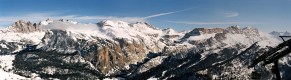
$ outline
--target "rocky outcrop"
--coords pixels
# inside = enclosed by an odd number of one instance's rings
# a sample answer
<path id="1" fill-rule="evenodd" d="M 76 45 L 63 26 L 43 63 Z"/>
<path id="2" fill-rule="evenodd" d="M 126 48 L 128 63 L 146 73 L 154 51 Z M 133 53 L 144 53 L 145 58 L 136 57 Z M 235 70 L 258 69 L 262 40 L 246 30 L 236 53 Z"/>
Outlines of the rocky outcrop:
<path id="1" fill-rule="evenodd" d="M 171 38 L 169 39 L 174 38 L 179 38 L 181 36 L 179 35 L 164 35 L 164 38 Z"/>
<path id="2" fill-rule="evenodd" d="M 96 68 L 97 69 L 104 74 L 112 76 L 113 75 L 118 75 L 118 71 L 127 69 L 127 67 L 125 67 L 131 65 L 129 64 L 134 64 L 141 61 L 145 58 L 147 53 L 152 49 L 149 47 L 144 46 L 142 40 L 138 41 L 137 40 L 129 41 L 127 39 L 121 38 L 117 38 L 113 41 L 96 37 L 92 38 L 91 40 L 87 40 L 80 38 L 74 38 L 71 36 L 76 35 L 81 35 L 83 34 L 79 34 L 71 33 L 66 31 L 58 30 L 50 30 L 52 31 L 47 31 L 43 39 L 42 40 L 45 45 L 40 49 L 48 51 L 52 51 L 56 50 L 56 51 L 64 53 L 69 54 L 73 52 L 80 52 L 80 53 L 85 60 L 91 62 Z"/>
<path id="3" fill-rule="evenodd" d="M 188 33 L 185 34 L 182 39 L 186 39 L 190 37 L 191 36 L 198 36 L 204 34 L 211 34 L 216 33 L 214 34 L 219 33 L 223 33 L 225 30 L 222 28 L 214 28 L 210 29 L 204 28 L 196 28 L 194 29 Z"/>
<path id="4" fill-rule="evenodd" d="M 193 29 L 191 33 L 195 33 L 204 34 L 208 34 L 217 33 L 221 33 L 225 30 L 221 28 L 214 28 L 210 29 L 204 28 L 195 28 L 194 31 Z"/>
<path id="5" fill-rule="evenodd" d="M 40 29 L 39 30 L 39 25 L 35 23 L 28 22 L 22 21 L 24 20 L 20 20 L 16 22 L 9 28 L 16 32 L 25 33 L 34 32 L 35 31 L 39 31 Z"/>
<path id="6" fill-rule="evenodd" d="M 0 55 L 6 55 L 11 54 L 17 50 L 18 49 L 24 47 L 19 45 L 25 45 L 23 43 L 11 42 L 7 42 L 2 40 L 1 42 L 0 40 Z"/>
<path id="7" fill-rule="evenodd" d="M 239 26 L 231 26 L 225 29 L 227 30 L 224 30 L 224 33 L 228 33 L 237 34 L 242 34 L 243 33 L 241 29 L 240 30 Z"/>

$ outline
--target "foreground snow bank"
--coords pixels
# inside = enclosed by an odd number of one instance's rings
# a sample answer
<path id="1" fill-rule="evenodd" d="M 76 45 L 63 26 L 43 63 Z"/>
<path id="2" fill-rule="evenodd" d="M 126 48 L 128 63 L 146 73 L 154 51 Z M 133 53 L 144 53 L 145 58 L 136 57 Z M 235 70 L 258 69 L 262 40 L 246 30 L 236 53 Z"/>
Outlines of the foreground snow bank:
<path id="1" fill-rule="evenodd" d="M 0 76 L 1 74 L 0 80 L 16 80 L 23 79 L 27 79 L 26 77 L 20 76 L 16 74 L 12 73 L 12 71 L 9 71 L 13 68 L 13 64 L 12 66 L 13 62 L 11 62 L 15 59 L 15 55 L 1 55 L 0 58 L 0 67 L 1 65 L 0 70 Z"/>

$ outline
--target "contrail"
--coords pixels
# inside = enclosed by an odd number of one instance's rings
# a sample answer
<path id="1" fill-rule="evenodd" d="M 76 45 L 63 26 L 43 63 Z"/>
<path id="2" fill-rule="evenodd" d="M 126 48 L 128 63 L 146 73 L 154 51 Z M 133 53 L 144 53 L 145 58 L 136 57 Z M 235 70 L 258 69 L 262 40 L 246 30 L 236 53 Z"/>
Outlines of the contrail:
<path id="1" fill-rule="evenodd" d="M 156 14 L 144 17 L 142 18 L 144 19 L 148 19 L 161 16 L 167 15 L 171 14 L 185 11 L 193 9 L 194 8 L 188 8 L 186 9 L 185 9 L 177 11 L 168 12 Z"/>

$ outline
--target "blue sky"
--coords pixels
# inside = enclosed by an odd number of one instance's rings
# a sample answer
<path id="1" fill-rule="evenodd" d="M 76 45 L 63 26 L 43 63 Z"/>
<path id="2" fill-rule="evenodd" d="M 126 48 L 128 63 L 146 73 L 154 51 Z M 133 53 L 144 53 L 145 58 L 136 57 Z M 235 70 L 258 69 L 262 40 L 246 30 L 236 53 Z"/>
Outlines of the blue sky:
<path id="1" fill-rule="evenodd" d="M 141 21 L 146 21 L 155 26 L 162 29 L 169 27 L 179 31 L 184 30 L 190 30 L 194 28 L 203 27 L 211 28 L 214 27 L 222 27 L 224 28 L 233 25 L 238 25 L 242 27 L 250 26 L 255 27 L 263 31 L 268 32 L 275 30 L 278 31 L 291 31 L 291 0 L 0 0 L 0 26 L 7 26 L 20 19 L 35 22 L 42 20 L 44 20 L 49 17 L 56 19 L 62 18 L 74 20 L 86 23 L 95 23 L 105 19 L 113 19 L 122 20 L 130 22 Z"/>

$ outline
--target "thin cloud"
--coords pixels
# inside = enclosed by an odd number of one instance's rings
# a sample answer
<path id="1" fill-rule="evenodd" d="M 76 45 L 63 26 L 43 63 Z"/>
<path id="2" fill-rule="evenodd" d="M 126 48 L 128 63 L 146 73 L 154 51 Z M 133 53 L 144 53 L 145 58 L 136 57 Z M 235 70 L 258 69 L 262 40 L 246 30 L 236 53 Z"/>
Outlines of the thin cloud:
<path id="1" fill-rule="evenodd" d="M 212 25 L 217 24 L 215 25 L 220 24 L 239 24 L 242 22 L 192 22 L 178 21 L 166 21 L 168 22 L 175 23 L 184 24 L 197 25 Z"/>
<path id="2" fill-rule="evenodd" d="M 139 17 L 123 17 L 109 16 L 72 16 L 74 17 L 64 18 L 67 19 L 82 20 L 119 20 L 129 22 L 145 22 L 146 20 Z"/>
<path id="3" fill-rule="evenodd" d="M 87 20 L 94 19 L 105 20 L 109 19 L 118 20 L 130 22 L 144 22 L 148 20 L 149 19 L 156 17 L 167 15 L 176 13 L 185 11 L 193 9 L 194 8 L 186 8 L 188 9 L 184 9 L 182 10 L 169 12 L 156 14 L 144 17 L 125 17 L 109 16 L 74 16 L 70 18 L 65 18 L 68 19 L 76 19 Z"/>
<path id="4" fill-rule="evenodd" d="M 192 9 L 193 8 L 186 8 L 188 9 L 184 9 L 182 10 L 169 12 L 156 14 L 144 17 L 143 19 L 148 19 L 161 16 L 172 14 L 185 11 Z"/>
<path id="5" fill-rule="evenodd" d="M 224 15 L 224 17 L 235 17 L 239 16 L 239 13 L 237 12 L 227 12 L 223 13 Z"/>

